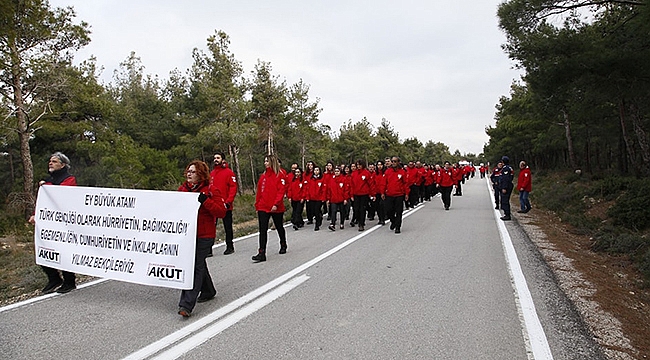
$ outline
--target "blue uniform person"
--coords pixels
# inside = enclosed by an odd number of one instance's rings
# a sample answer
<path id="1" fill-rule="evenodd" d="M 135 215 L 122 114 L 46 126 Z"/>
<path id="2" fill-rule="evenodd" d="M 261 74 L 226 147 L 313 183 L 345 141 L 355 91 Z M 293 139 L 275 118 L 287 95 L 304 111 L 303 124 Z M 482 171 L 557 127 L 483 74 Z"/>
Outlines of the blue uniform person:
<path id="1" fill-rule="evenodd" d="M 501 170 L 500 176 L 498 178 L 498 185 L 501 197 L 501 210 L 503 210 L 504 214 L 500 219 L 504 221 L 511 220 L 511 215 L 509 199 L 511 194 L 513 190 L 513 181 L 514 173 L 513 169 L 509 166 L 509 159 L 506 155 L 502 157 L 503 166 Z"/>

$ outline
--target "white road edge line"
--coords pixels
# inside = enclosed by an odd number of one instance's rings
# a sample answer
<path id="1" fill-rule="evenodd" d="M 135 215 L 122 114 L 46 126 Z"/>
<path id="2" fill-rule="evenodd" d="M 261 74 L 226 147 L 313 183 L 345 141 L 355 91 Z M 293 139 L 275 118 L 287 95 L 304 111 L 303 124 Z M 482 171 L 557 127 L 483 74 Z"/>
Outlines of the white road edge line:
<path id="1" fill-rule="evenodd" d="M 179 341 L 240 307 L 254 300 L 263 294 L 280 285 L 316 264 L 372 232 L 382 227 L 380 224 L 375 226 L 346 241 L 313 259 L 303 264 L 281 276 L 256 289 L 209 314 L 197 321 L 180 329 L 141 349 L 131 354 L 124 358 L 126 360 L 139 360 L 144 359 Z M 419 206 L 403 215 L 404 219 L 422 208 L 423 207 Z"/>
<path id="2" fill-rule="evenodd" d="M 215 336 L 269 304 L 295 288 L 310 278 L 304 274 L 287 282 L 242 308 L 228 315 L 228 316 L 171 348 L 157 355 L 153 359 L 167 360 L 176 359 L 195 348 L 206 342 Z"/>
<path id="3" fill-rule="evenodd" d="M 513 287 L 515 291 L 515 298 L 520 315 L 529 359 L 534 360 L 552 360 L 553 358 L 544 330 L 537 314 L 535 306 L 513 244 L 504 221 L 500 220 L 501 214 L 499 210 L 493 209 L 494 214 L 501 239 Z M 494 200 L 491 184 L 488 177 L 487 180 L 488 192 Z"/>

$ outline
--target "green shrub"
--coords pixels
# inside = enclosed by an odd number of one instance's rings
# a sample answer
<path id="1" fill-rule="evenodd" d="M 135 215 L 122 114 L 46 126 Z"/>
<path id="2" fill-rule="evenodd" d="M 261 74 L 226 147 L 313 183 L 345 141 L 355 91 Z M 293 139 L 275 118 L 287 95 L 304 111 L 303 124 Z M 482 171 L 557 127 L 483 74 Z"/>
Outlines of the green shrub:
<path id="1" fill-rule="evenodd" d="M 648 246 L 647 240 L 637 234 L 608 232 L 608 233 L 601 234 L 596 236 L 594 245 L 591 247 L 596 251 L 602 251 L 611 253 L 632 254 Z"/>
<path id="2" fill-rule="evenodd" d="M 615 204 L 608 210 L 607 214 L 613 219 L 615 224 L 620 225 L 633 230 L 640 231 L 645 229 L 650 226 L 650 180 L 639 180 L 629 188 L 617 199 Z"/>
<path id="3" fill-rule="evenodd" d="M 640 259 L 639 264 L 639 269 L 640 271 L 643 275 L 646 280 L 650 282 L 650 247 L 645 253 L 643 257 Z"/>

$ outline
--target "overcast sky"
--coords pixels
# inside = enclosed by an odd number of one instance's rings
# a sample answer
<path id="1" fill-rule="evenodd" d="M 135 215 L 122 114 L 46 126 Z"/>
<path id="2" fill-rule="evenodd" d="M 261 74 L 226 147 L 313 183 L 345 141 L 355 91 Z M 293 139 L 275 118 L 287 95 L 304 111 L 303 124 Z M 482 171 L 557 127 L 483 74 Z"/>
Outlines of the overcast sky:
<path id="1" fill-rule="evenodd" d="M 84 20 L 91 25 L 91 43 L 77 54 L 76 60 L 88 59 L 93 54 L 104 69 L 102 81 L 110 82 L 114 70 L 134 51 L 145 67 L 145 72 L 165 79 L 174 68 L 185 72 L 192 64 L 191 54 L 195 47 L 206 51 L 206 39 L 218 29 L 230 35 L 232 53 L 242 64 L 248 77 L 259 59 L 271 64 L 274 73 L 290 85 L 302 79 L 310 88 L 310 99 L 320 98 L 321 122 L 330 125 L 335 134 L 350 118 L 354 123 L 365 117 L 376 127 L 386 117 L 402 140 L 416 136 L 423 144 L 429 140 L 446 143 L 452 151 L 480 153 L 488 139 L 484 127 L 494 124 L 495 106 L 501 96 L 508 95 L 512 81 L 520 77 L 501 47 L 506 37 L 498 28 L 496 9 L 501 0 L 448 0 L 356 1 L 352 0 L 198 1 L 154 0 L 148 1 L 118 0 L 50 0 L 53 7 L 73 6 L 77 13 L 77 21 Z"/>

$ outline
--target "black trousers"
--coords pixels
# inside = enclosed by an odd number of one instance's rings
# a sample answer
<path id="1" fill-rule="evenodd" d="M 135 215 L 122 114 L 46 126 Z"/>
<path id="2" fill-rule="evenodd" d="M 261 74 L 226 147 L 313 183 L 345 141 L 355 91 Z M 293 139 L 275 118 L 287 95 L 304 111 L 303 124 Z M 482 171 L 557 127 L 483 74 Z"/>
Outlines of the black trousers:
<path id="1" fill-rule="evenodd" d="M 440 188 L 441 196 L 443 204 L 446 209 L 450 208 L 451 204 L 451 198 L 452 186 L 447 187 L 443 187 L 441 186 Z"/>
<path id="2" fill-rule="evenodd" d="M 408 204 L 409 207 L 413 208 L 418 204 L 419 198 L 419 192 L 420 188 L 419 185 L 411 185 L 410 187 L 410 191 L 409 195 Z"/>
<path id="3" fill-rule="evenodd" d="M 225 238 L 226 248 L 230 249 L 234 249 L 234 245 L 233 241 L 234 237 L 233 226 L 233 219 L 232 210 L 227 210 L 226 215 L 222 220 L 224 226 Z M 218 223 L 218 218 L 217 220 L 217 225 Z"/>
<path id="4" fill-rule="evenodd" d="M 345 219 L 345 206 L 343 202 L 339 203 L 332 203 L 330 202 L 329 208 L 330 220 L 330 224 L 332 225 L 336 225 L 336 224 L 337 213 L 340 213 L 340 223 L 344 225 Z"/>
<path id="5" fill-rule="evenodd" d="M 494 195 L 495 203 L 495 207 L 499 207 L 500 206 L 501 198 L 501 192 L 498 188 L 498 187 L 493 185 Z"/>
<path id="6" fill-rule="evenodd" d="M 322 206 L 323 202 L 321 201 L 317 201 L 311 200 L 307 202 L 307 208 L 309 212 L 311 209 L 311 212 L 314 218 L 315 224 L 316 227 L 320 227 L 322 224 L 323 217 L 322 210 Z"/>
<path id="7" fill-rule="evenodd" d="M 262 211 L 258 211 L 259 241 L 259 249 L 265 252 L 267 244 L 268 238 L 267 230 L 268 230 L 269 219 L 273 218 L 272 219 L 279 237 L 281 247 L 286 247 L 286 234 L 285 230 L 283 226 L 283 217 L 284 213 L 270 213 Z"/>
<path id="8" fill-rule="evenodd" d="M 458 181 L 456 184 L 456 189 L 455 194 L 458 195 L 462 195 L 462 188 L 461 183 L 464 181 Z"/>
<path id="9" fill-rule="evenodd" d="M 405 196 L 397 196 L 393 197 L 389 196 L 385 196 L 384 204 L 387 218 L 396 229 L 400 229 L 402 224 L 403 208 Z"/>
<path id="10" fill-rule="evenodd" d="M 353 215 L 355 223 L 359 226 L 365 227 L 366 214 L 366 210 L 369 200 L 369 195 L 354 195 L 354 200 L 353 209 L 354 213 Z"/>
<path id="11" fill-rule="evenodd" d="M 510 204 L 509 200 L 512 193 L 513 188 L 509 188 L 508 190 L 507 188 L 505 193 L 503 193 L 503 190 L 499 190 L 501 198 L 501 208 L 504 212 L 504 215 L 509 216 L 511 215 L 511 211 Z"/>
<path id="12" fill-rule="evenodd" d="M 291 223 L 296 226 L 300 227 L 304 226 L 304 222 L 302 214 L 303 212 L 304 206 L 304 202 L 300 201 L 295 201 L 291 201 L 292 210 Z"/>
<path id="13" fill-rule="evenodd" d="M 211 297 L 217 294 L 206 263 L 206 259 L 214 243 L 215 238 L 197 238 L 195 256 L 194 275 L 193 288 L 190 290 L 182 290 L 179 303 L 179 306 L 187 309 L 191 311 L 195 307 L 197 299 L 200 293 L 204 297 Z"/>
<path id="14" fill-rule="evenodd" d="M 380 194 L 377 194 L 375 199 L 376 205 L 376 211 L 378 216 L 378 220 L 381 222 L 385 222 L 386 218 L 387 218 L 385 206 L 385 200 L 382 199 Z"/>
<path id="15" fill-rule="evenodd" d="M 61 281 L 61 276 L 58 269 L 53 268 L 45 266 L 41 266 L 48 278 L 48 282 L 52 283 L 56 283 Z M 63 277 L 63 283 L 69 285 L 75 285 L 76 279 L 75 273 L 70 272 L 61 270 L 61 273 Z"/>

